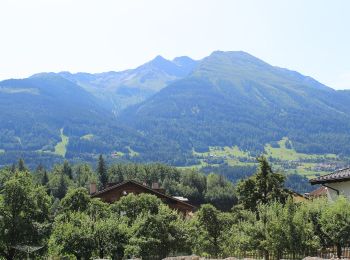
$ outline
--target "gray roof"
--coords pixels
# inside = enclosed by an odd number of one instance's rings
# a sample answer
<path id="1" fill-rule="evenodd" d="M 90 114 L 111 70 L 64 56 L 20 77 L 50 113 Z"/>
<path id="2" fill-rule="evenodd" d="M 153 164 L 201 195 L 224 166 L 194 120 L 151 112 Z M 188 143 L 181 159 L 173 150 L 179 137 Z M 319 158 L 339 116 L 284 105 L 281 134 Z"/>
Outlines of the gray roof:
<path id="1" fill-rule="evenodd" d="M 321 176 L 318 177 L 310 180 L 310 182 L 312 185 L 317 184 L 321 184 L 335 182 L 341 182 L 350 180 L 350 168 L 344 168 L 346 169 L 341 169 L 329 174 Z"/>

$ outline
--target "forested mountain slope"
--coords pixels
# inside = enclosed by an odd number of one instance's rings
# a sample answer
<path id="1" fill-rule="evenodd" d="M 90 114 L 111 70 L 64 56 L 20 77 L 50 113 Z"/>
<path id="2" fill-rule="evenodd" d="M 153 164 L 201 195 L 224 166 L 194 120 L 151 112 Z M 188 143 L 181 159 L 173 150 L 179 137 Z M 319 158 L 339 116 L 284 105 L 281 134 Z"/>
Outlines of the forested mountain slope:
<path id="1" fill-rule="evenodd" d="M 111 112 L 100 106 L 96 98 L 91 94 L 75 84 L 57 75 L 44 73 L 25 79 L 18 80 L 13 79 L 0 82 L 0 104 L 1 116 L 0 134 L 1 164 L 10 163 L 20 156 L 32 158 L 38 156 L 52 160 L 62 155 L 68 158 L 89 156 L 94 153 L 102 153 L 109 149 L 109 146 L 123 148 L 133 142 L 126 141 L 136 137 L 132 130 L 117 125 Z M 56 146 L 65 139 L 61 149 L 68 149 L 63 152 L 58 150 Z"/>
<path id="2" fill-rule="evenodd" d="M 202 60 L 196 69 L 187 77 L 171 84 L 144 102 L 125 110 L 120 117 L 121 121 L 126 122 L 165 145 L 169 142 L 174 142 L 185 151 L 193 148 L 197 151 L 205 150 L 210 146 L 230 146 L 237 145 L 244 150 L 261 152 L 266 143 L 279 140 L 286 135 L 293 141 L 294 148 L 301 152 L 310 153 L 323 153 L 350 154 L 350 100 L 347 92 L 337 91 L 323 85 L 310 77 L 306 77 L 296 72 L 272 66 L 244 52 L 216 52 Z"/>
<path id="3" fill-rule="evenodd" d="M 187 57 L 180 57 L 170 61 L 159 56 L 138 68 L 120 72 L 110 72 L 94 74 L 82 73 L 72 74 L 68 72 L 54 73 L 40 73 L 26 79 L 17 80 L 13 79 L 0 82 L 0 165 L 8 164 L 23 156 L 29 165 L 42 161 L 49 166 L 64 159 L 93 161 L 100 152 L 115 160 L 141 162 L 162 162 L 179 166 L 187 166 L 201 163 L 208 158 L 220 155 L 215 164 L 222 164 L 226 156 L 220 149 L 225 149 L 236 154 L 241 165 L 266 150 L 266 144 L 278 145 L 278 141 L 283 140 L 283 149 L 294 156 L 274 158 L 279 161 L 283 158 L 299 158 L 298 151 L 305 162 L 309 161 L 308 154 L 333 154 L 327 157 L 350 156 L 350 91 L 337 91 L 296 72 L 272 66 L 244 52 L 222 52 L 218 51 L 199 61 L 195 61 Z M 315 163 L 324 159 L 313 156 Z"/>

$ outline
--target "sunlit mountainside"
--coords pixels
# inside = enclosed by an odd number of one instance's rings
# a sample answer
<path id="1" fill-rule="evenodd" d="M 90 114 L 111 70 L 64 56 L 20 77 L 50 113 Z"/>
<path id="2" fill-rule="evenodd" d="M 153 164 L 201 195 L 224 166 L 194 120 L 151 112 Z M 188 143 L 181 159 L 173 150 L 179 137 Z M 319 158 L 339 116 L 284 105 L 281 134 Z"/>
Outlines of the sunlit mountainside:
<path id="1" fill-rule="evenodd" d="M 0 165 L 9 164 L 19 157 L 24 157 L 29 165 L 40 162 L 49 166 L 65 158 L 72 161 L 93 160 L 101 153 L 116 161 L 154 162 L 159 161 L 183 167 L 255 166 L 255 155 L 266 153 L 274 163 L 290 171 L 309 176 L 325 172 L 346 164 L 350 155 L 350 91 L 337 91 L 297 72 L 273 66 L 245 52 L 225 52 L 217 51 L 198 62 L 187 57 L 179 57 L 171 61 L 159 56 L 147 63 L 136 68 L 120 72 L 110 72 L 94 74 L 61 72 L 57 73 L 40 73 L 25 79 L 11 79 L 0 82 L 1 125 L 0 130 Z"/>

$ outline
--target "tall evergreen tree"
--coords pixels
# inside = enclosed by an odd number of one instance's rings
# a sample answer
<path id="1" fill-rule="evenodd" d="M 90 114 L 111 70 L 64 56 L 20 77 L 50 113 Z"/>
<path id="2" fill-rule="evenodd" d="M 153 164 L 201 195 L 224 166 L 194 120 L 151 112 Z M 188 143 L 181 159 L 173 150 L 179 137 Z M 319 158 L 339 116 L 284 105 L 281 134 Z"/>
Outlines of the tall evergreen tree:
<path id="1" fill-rule="evenodd" d="M 18 170 L 22 172 L 25 171 L 29 170 L 28 169 L 25 164 L 24 160 L 21 158 L 20 158 L 18 162 Z"/>
<path id="2" fill-rule="evenodd" d="M 101 153 L 98 160 L 98 165 L 97 172 L 98 174 L 101 187 L 102 188 L 103 188 L 107 185 L 108 181 L 108 177 L 106 164 L 102 155 Z"/>
<path id="3" fill-rule="evenodd" d="M 64 177 L 66 176 L 62 174 L 60 177 L 59 184 L 57 190 L 57 198 L 62 199 L 66 194 L 68 189 L 67 184 Z"/>
<path id="4" fill-rule="evenodd" d="M 66 160 L 65 159 L 63 166 L 63 174 L 67 176 L 68 176 L 69 179 L 73 179 L 72 169 L 68 161 Z"/>
<path id="5" fill-rule="evenodd" d="M 257 173 L 249 178 L 242 181 L 238 184 L 239 201 L 245 208 L 256 212 L 258 204 L 266 204 L 269 202 L 274 201 L 285 202 L 289 194 L 285 190 L 284 185 L 284 181 L 285 177 L 281 174 L 272 172 L 272 169 L 267 160 L 264 156 L 262 156 L 257 158 L 259 163 L 259 167 Z"/>
<path id="6" fill-rule="evenodd" d="M 38 173 L 43 172 L 44 171 L 44 167 L 41 163 L 37 166 L 36 171 Z"/>
<path id="7" fill-rule="evenodd" d="M 12 164 L 10 169 L 11 173 L 15 173 L 16 171 L 16 164 L 14 163 Z"/>
<path id="8" fill-rule="evenodd" d="M 45 186 L 48 184 L 49 180 L 47 173 L 46 169 L 45 171 L 44 169 L 43 174 L 41 179 L 41 183 L 44 187 Z"/>

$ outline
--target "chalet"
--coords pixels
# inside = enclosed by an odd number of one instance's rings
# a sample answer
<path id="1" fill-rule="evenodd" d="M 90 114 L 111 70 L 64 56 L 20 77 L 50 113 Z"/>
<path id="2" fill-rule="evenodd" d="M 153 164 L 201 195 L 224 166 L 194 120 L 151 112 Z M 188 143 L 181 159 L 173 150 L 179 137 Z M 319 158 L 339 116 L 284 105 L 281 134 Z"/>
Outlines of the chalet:
<path id="1" fill-rule="evenodd" d="M 322 185 L 325 189 L 324 190 L 326 191 L 328 199 L 332 201 L 336 199 L 338 195 L 342 195 L 350 199 L 350 168 L 346 168 L 344 169 L 338 170 L 332 173 L 315 178 L 310 180 L 310 183 L 313 185 L 318 184 Z"/>
<path id="2" fill-rule="evenodd" d="M 293 201 L 293 202 L 297 203 L 300 202 L 304 202 L 308 200 L 308 197 L 306 196 L 291 190 L 287 189 L 285 191 L 290 195 Z"/>
<path id="3" fill-rule="evenodd" d="M 309 199 L 315 199 L 320 198 L 327 197 L 327 188 L 323 186 L 321 186 L 316 189 L 310 192 L 305 194 Z"/>
<path id="4" fill-rule="evenodd" d="M 191 215 L 195 208 L 194 206 L 188 203 L 186 198 L 180 197 L 176 197 L 170 196 L 166 194 L 164 189 L 160 188 L 158 183 L 153 183 L 151 187 L 133 180 L 128 180 L 123 182 L 115 184 L 110 184 L 105 188 L 97 192 L 96 184 L 92 183 L 90 186 L 90 191 L 91 197 L 95 198 L 99 198 L 103 201 L 108 203 L 112 203 L 119 200 L 121 197 L 126 196 L 131 193 L 136 195 L 138 194 L 145 193 L 154 195 L 160 199 L 172 209 L 176 210 L 181 213 L 185 216 Z"/>

